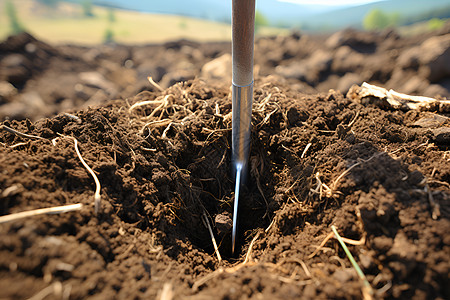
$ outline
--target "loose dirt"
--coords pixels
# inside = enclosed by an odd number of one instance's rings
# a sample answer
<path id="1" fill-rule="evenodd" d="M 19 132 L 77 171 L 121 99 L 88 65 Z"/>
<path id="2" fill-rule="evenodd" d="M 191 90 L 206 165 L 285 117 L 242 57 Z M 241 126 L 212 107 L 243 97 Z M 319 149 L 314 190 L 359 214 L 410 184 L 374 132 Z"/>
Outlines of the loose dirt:
<path id="1" fill-rule="evenodd" d="M 32 217 L 0 225 L 0 289 L 2 298 L 72 299 L 93 298 L 222 299 L 363 298 L 363 285 L 338 242 L 334 238 L 320 246 L 335 224 L 340 235 L 351 240 L 348 246 L 372 287 L 374 298 L 433 299 L 450 299 L 450 236 L 450 154 L 449 113 L 439 111 L 399 111 L 356 102 L 345 96 L 346 90 L 320 91 L 334 75 L 329 70 L 325 80 L 319 71 L 316 83 L 277 74 L 268 77 L 262 63 L 255 82 L 250 170 L 241 200 L 238 255 L 230 254 L 230 230 L 234 185 L 230 170 L 231 120 L 230 88 L 225 78 L 194 78 L 163 86 L 162 91 L 148 83 L 144 91 L 128 90 L 129 95 L 118 100 L 110 97 L 90 107 L 70 106 L 71 115 L 62 113 L 46 118 L 3 121 L 3 125 L 46 139 L 26 139 L 5 131 L 0 131 L 0 210 L 2 215 L 38 208 L 77 203 L 84 203 L 82 211 Z M 375 61 L 374 55 L 395 33 L 369 36 L 354 32 L 344 32 L 346 46 Z M 95 216 L 93 203 L 95 183 L 77 157 L 72 140 L 60 135 L 75 137 L 84 160 L 95 172 L 101 183 L 101 211 Z M 294 35 L 286 38 L 258 40 L 257 45 L 291 50 L 285 43 L 305 43 L 309 37 Z M 431 36 L 407 40 L 395 37 L 404 48 L 423 47 L 414 42 L 430 40 Z M 8 100 L 9 105 L 32 86 L 28 78 Z M 448 72 L 440 69 L 443 77 L 423 89 L 435 85 L 445 95 Z M 205 217 L 209 220 L 222 257 L 221 263 L 217 258 Z M 202 49 L 204 57 L 213 57 L 204 50 L 222 46 L 206 44 L 190 48 Z M 425 61 L 416 64 L 419 78 L 426 78 Z M 315 55 L 311 52 L 282 58 L 286 67 L 294 57 Z M 387 71 L 378 77 L 392 80 L 393 75 Z M 361 70 L 371 69 L 363 59 Z M 449 34 L 437 34 L 432 37 L 443 39 Z M 36 71 L 31 80 L 38 80 L 40 72 Z M 339 62 L 334 55 L 330 67 Z M 387 64 L 381 68 L 398 68 Z M 354 45 L 363 45 L 363 51 Z M 299 46 L 299 52 L 308 50 Z"/>

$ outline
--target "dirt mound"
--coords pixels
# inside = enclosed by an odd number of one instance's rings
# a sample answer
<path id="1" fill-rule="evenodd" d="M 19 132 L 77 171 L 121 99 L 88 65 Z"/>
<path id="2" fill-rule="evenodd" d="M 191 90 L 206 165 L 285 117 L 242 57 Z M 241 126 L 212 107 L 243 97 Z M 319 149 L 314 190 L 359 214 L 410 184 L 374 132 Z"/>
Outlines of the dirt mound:
<path id="1" fill-rule="evenodd" d="M 159 45 L 130 46 L 112 44 L 89 48 L 78 46 L 49 46 L 25 33 L 8 39 L 0 44 L 0 119 L 36 119 L 52 116 L 62 111 L 68 112 L 104 103 L 111 99 L 132 97 L 143 90 L 156 91 L 146 78 L 150 76 L 165 89 L 176 83 L 194 79 L 198 77 L 206 79 L 210 82 L 229 82 L 231 77 L 229 57 L 231 48 L 229 43 L 198 43 L 182 40 Z M 276 75 L 278 81 L 287 83 L 292 88 L 304 93 L 326 92 L 330 89 L 339 90 L 345 94 L 353 84 L 360 84 L 364 81 L 407 93 L 435 97 L 450 97 L 449 45 L 450 26 L 444 26 L 441 30 L 428 34 L 407 38 L 399 36 L 395 31 L 372 33 L 345 30 L 329 36 L 313 36 L 297 33 L 285 37 L 259 38 L 255 44 L 255 76 Z"/>
<path id="2" fill-rule="evenodd" d="M 229 86 L 206 83 L 198 79 L 174 85 L 163 91 L 145 91 L 126 101 L 111 101 L 101 106 L 37 121 L 6 121 L 2 125 L 45 138 L 36 140 L 24 139 L 6 131 L 0 132 L 0 162 L 3 167 L 0 176 L 1 213 L 6 214 L 37 208 L 76 203 L 85 204 L 81 211 L 29 218 L 0 225 L 0 286 L 3 296 L 9 298 L 27 298 L 37 294 L 75 299 L 90 297 L 109 298 L 151 298 L 174 295 L 175 299 L 300 298 L 361 298 L 363 285 L 337 242 L 333 239 L 318 247 L 335 225 L 342 236 L 359 242 L 349 247 L 374 290 L 374 298 L 449 298 L 450 211 L 449 196 L 450 163 L 448 153 L 449 139 L 434 139 L 433 128 L 449 128 L 448 117 L 440 115 L 439 122 L 424 122 L 437 116 L 430 112 L 384 110 L 374 105 L 363 106 L 335 91 L 314 95 L 303 94 L 271 76 L 258 79 L 255 86 L 250 173 L 242 198 L 238 257 L 230 256 L 230 220 L 234 187 L 230 176 L 231 106 Z M 97 217 L 93 209 L 94 182 L 76 156 L 73 141 L 60 135 L 76 137 L 81 154 L 97 175 L 101 184 L 102 206 Z M 207 222 L 219 245 L 222 263 L 216 258 Z"/>
<path id="3" fill-rule="evenodd" d="M 360 84 L 365 81 L 395 89 L 404 92 L 434 97 L 438 95 L 448 98 L 450 89 L 448 71 L 444 71 L 445 61 L 449 58 L 447 41 L 450 33 L 430 37 L 429 35 L 409 39 L 401 37 L 393 31 L 378 33 L 359 32 L 352 30 L 338 32 L 327 38 L 319 39 L 308 36 L 301 36 L 297 39 L 291 37 L 274 40 L 260 40 L 257 49 L 260 55 L 268 58 L 269 65 L 261 68 L 264 74 L 270 74 L 274 67 L 276 73 L 289 80 L 291 84 L 301 84 L 305 82 L 319 91 L 325 92 L 331 88 L 345 92 L 354 84 Z M 411 51 L 418 55 L 427 53 L 427 58 L 414 60 L 415 64 L 405 64 L 406 60 L 412 61 Z M 261 58 L 255 60 L 263 65 Z M 300 85 L 299 90 L 305 89 Z M 439 70 L 437 66 L 443 66 Z"/>
<path id="4" fill-rule="evenodd" d="M 229 48 L 229 44 L 214 43 L 203 45 L 183 40 L 162 45 L 128 46 L 110 44 L 90 48 L 78 46 L 50 46 L 37 40 L 27 33 L 11 37 L 0 44 L 0 102 L 1 108 L 0 119 L 21 119 L 28 118 L 33 120 L 54 115 L 62 111 L 70 112 L 74 110 L 104 103 L 111 99 L 132 97 L 142 90 L 151 90 L 152 86 L 148 82 L 147 77 L 151 76 L 165 88 L 177 82 L 193 79 L 204 64 Z"/>

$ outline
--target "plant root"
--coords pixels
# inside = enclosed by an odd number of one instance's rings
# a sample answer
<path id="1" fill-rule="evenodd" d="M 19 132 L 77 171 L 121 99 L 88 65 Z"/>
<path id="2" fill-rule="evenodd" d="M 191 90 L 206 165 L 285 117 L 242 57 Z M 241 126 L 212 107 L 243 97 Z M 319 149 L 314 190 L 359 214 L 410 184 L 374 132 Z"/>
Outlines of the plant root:
<path id="1" fill-rule="evenodd" d="M 312 275 L 307 266 L 302 260 L 293 258 L 289 258 L 282 261 L 282 264 L 287 263 L 296 263 L 300 265 L 305 273 L 305 274 L 307 277 L 308 278 L 312 278 Z"/>
<path id="2" fill-rule="evenodd" d="M 161 92 L 165 90 L 160 86 L 160 85 L 155 82 L 151 76 L 147 77 L 148 81 L 156 88 Z"/>
<path id="3" fill-rule="evenodd" d="M 96 215 L 97 215 L 100 208 L 101 202 L 101 194 L 100 196 L 101 186 L 97 176 L 85 161 L 81 155 L 81 154 L 78 148 L 78 142 L 76 138 L 62 135 L 59 135 L 62 137 L 72 139 L 74 142 L 74 147 L 76 152 L 79 159 L 83 165 L 91 175 L 93 178 L 96 186 L 96 190 L 94 196 L 94 210 Z M 52 143 L 55 144 L 55 140 L 56 139 L 52 140 Z"/>
<path id="4" fill-rule="evenodd" d="M 313 258 L 321 249 L 323 249 L 325 244 L 332 238 L 333 238 L 333 232 L 330 232 L 312 254 L 309 255 L 308 258 L 309 259 Z M 349 244 L 358 246 L 359 245 L 364 245 L 366 241 L 366 235 L 365 232 L 360 240 L 354 240 L 343 237 L 340 238 L 345 242 Z"/>
<path id="5" fill-rule="evenodd" d="M 141 130 L 141 132 L 144 136 L 145 131 L 148 127 L 150 129 L 152 128 L 156 128 L 160 127 L 169 126 L 167 125 L 173 122 L 169 119 L 164 119 L 162 120 L 158 120 L 149 122 L 144 125 Z"/>
<path id="6" fill-rule="evenodd" d="M 333 232 L 332 232 L 328 234 L 319 246 L 313 253 L 308 256 L 308 259 L 310 259 L 314 257 L 324 246 L 328 241 L 329 240 L 333 237 Z"/>
<path id="7" fill-rule="evenodd" d="M 246 255 L 243 263 L 241 264 L 247 264 L 250 260 L 251 253 L 253 246 L 255 242 L 258 238 L 260 234 L 260 232 L 257 232 L 257 233 L 252 240 L 250 244 Z"/>
<path id="8" fill-rule="evenodd" d="M 211 239 L 218 259 L 219 265 L 222 261 L 222 259 L 217 245 L 211 226 L 208 217 L 205 212 L 204 210 L 202 215 L 203 219 L 203 221 L 204 225 L 208 228 Z"/>
<path id="9" fill-rule="evenodd" d="M 139 107 L 146 106 L 146 105 L 159 104 L 163 103 L 163 100 L 146 100 L 148 101 L 144 101 L 138 102 L 129 107 L 129 112 L 131 112 L 135 109 Z"/>

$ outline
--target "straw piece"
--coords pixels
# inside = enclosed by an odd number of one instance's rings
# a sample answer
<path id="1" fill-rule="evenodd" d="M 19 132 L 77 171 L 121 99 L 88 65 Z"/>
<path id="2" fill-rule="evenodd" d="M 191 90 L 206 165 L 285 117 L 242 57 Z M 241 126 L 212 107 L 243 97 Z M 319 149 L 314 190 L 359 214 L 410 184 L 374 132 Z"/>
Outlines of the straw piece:
<path id="1" fill-rule="evenodd" d="M 27 211 L 11 214 L 3 216 L 0 216 L 0 224 L 21 219 L 33 216 L 47 214 L 55 214 L 68 212 L 81 210 L 84 204 L 80 203 L 76 203 L 78 204 L 73 204 L 39 209 Z"/>
<path id="2" fill-rule="evenodd" d="M 44 139 L 45 141 L 45 138 L 39 136 L 31 135 L 20 132 L 5 125 L 0 125 L 0 130 L 4 130 L 16 135 L 23 138 L 38 139 Z"/>

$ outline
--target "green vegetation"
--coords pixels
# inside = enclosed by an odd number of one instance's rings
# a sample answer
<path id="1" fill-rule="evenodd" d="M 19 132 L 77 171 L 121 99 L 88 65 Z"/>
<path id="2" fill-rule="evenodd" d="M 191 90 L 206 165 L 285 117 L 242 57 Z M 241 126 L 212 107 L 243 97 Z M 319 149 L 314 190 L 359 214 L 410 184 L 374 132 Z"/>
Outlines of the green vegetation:
<path id="1" fill-rule="evenodd" d="M 6 14 L 9 20 L 10 29 L 10 33 L 12 34 L 16 34 L 24 31 L 24 27 L 20 22 L 18 18 L 16 8 L 12 2 L 13 1 L 6 1 L 5 8 Z"/>
<path id="2" fill-rule="evenodd" d="M 182 38 L 198 41 L 230 41 L 231 29 L 229 24 L 196 19 L 184 16 L 153 14 L 143 13 L 118 9 L 114 9 L 114 23 L 111 19 L 109 9 L 93 5 L 92 12 L 96 17 L 92 18 L 85 17 L 79 18 L 82 13 L 81 2 L 77 3 L 61 1 L 57 7 L 52 9 L 51 14 L 46 10 L 35 10 L 36 4 L 35 0 L 10 0 L 16 8 L 16 19 L 20 20 L 19 25 L 37 38 L 50 43 L 68 43 L 90 45 L 103 43 L 110 34 L 107 34 L 107 28 L 111 28 L 113 40 L 118 43 L 128 43 L 132 44 L 145 43 L 159 43 Z M 9 18 L 5 17 L 5 4 L 8 0 L 0 0 L 0 41 L 4 39 L 11 34 Z M 270 27 L 262 27 L 258 33 L 260 35 L 274 35 L 282 33 L 287 34 L 289 30 Z M 186 28 L 180 28 L 180 22 L 186 23 Z"/>
<path id="3" fill-rule="evenodd" d="M 110 29 L 109 26 L 105 31 L 103 41 L 105 43 L 113 43 L 114 41 L 114 32 L 111 27 Z"/>
<path id="4" fill-rule="evenodd" d="M 446 22 L 447 21 L 440 19 L 436 18 L 432 18 L 434 19 L 429 20 L 427 24 L 429 30 L 437 30 L 443 27 Z"/>
<path id="5" fill-rule="evenodd" d="M 81 4 L 82 6 L 83 11 L 83 15 L 86 17 L 94 17 L 92 1 L 90 0 L 83 0 Z"/>
<path id="6" fill-rule="evenodd" d="M 401 16 L 397 13 L 386 13 L 378 9 L 372 9 L 365 17 L 363 21 L 363 25 L 364 29 L 369 30 L 381 30 L 390 27 L 395 27 L 398 23 Z"/>
<path id="7" fill-rule="evenodd" d="M 260 11 L 256 10 L 255 15 L 255 31 L 258 32 L 262 26 L 263 27 L 270 25 L 268 20 Z"/>
<path id="8" fill-rule="evenodd" d="M 108 8 L 110 9 L 107 9 L 107 18 L 108 26 L 106 30 L 105 31 L 103 39 L 103 43 L 114 43 L 115 41 L 114 36 L 115 36 L 113 28 L 114 23 L 118 22 L 117 21 L 114 11 L 112 8 Z"/>
<path id="9" fill-rule="evenodd" d="M 371 10 L 365 17 L 363 21 L 363 27 L 367 30 L 381 30 L 389 27 L 410 26 L 417 27 L 419 23 L 423 23 L 423 32 L 431 30 L 435 30 L 441 28 L 450 16 L 450 5 L 442 8 L 426 11 L 420 14 L 412 16 L 407 16 L 396 13 L 388 13 L 378 9 Z"/>

